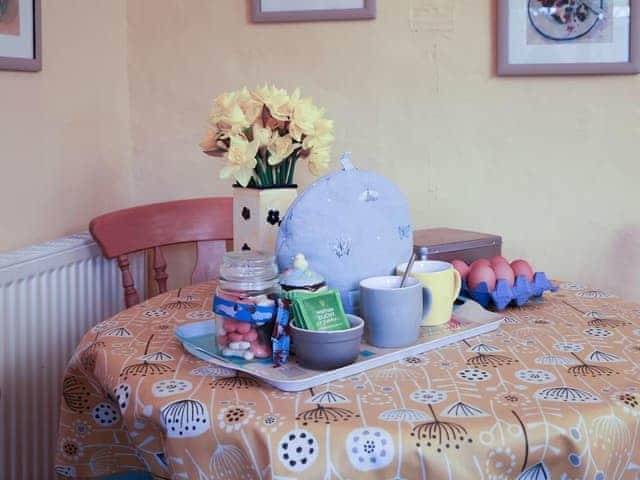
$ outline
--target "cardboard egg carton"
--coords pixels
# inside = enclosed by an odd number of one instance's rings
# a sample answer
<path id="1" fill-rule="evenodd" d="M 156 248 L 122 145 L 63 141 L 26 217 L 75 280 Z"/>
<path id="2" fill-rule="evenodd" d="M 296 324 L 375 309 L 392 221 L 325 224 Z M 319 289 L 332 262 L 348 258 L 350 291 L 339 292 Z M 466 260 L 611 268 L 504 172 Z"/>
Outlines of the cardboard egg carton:
<path id="1" fill-rule="evenodd" d="M 519 307 L 526 304 L 531 297 L 539 297 L 546 291 L 556 292 L 558 287 L 553 286 L 546 276 L 544 272 L 536 272 L 533 277 L 533 281 L 530 283 L 524 275 L 516 276 L 513 287 L 510 287 L 505 279 L 497 279 L 495 290 L 489 291 L 486 282 L 482 282 L 477 286 L 475 290 L 470 290 L 468 285 L 463 278 L 462 282 L 461 294 L 473 299 L 487 309 L 491 305 L 498 311 L 505 309 L 508 305 L 512 303 Z"/>

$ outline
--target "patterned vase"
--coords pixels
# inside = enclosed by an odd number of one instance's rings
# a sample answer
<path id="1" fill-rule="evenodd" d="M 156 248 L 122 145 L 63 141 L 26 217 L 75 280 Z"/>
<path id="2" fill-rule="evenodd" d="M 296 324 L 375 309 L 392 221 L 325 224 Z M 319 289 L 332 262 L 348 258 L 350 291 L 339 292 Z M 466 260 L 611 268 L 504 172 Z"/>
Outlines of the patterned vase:
<path id="1" fill-rule="evenodd" d="M 256 250 L 266 252 L 274 252 L 280 224 L 288 207 L 297 196 L 297 184 L 285 187 L 243 188 L 239 187 L 233 188 L 233 216 L 234 250 Z"/>

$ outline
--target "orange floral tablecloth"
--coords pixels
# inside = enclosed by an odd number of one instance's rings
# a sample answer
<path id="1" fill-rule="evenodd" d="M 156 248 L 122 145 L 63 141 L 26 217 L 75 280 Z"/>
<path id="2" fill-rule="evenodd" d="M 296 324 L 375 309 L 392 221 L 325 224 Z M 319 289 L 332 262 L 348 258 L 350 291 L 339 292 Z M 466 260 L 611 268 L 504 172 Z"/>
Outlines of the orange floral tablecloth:
<path id="1" fill-rule="evenodd" d="M 155 297 L 95 326 L 82 340 L 64 376 L 56 471 L 61 478 L 98 478 L 118 472 L 149 471 L 155 479 L 356 478 L 596 479 L 640 479 L 640 307 L 580 285 L 567 283 L 555 294 L 548 293 L 524 307 L 505 310 L 504 326 L 494 332 L 299 393 L 286 393 L 188 355 L 172 334 L 178 325 L 210 318 L 214 283 L 204 283 Z"/>

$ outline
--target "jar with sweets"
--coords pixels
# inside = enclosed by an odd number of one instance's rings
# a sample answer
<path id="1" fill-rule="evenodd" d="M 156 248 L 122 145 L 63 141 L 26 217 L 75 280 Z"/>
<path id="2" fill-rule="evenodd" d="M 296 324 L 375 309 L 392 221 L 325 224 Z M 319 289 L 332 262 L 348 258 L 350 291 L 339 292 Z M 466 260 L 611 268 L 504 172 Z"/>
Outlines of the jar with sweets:
<path id="1" fill-rule="evenodd" d="M 230 357 L 239 357 L 247 361 L 272 357 L 271 338 L 276 312 L 277 300 L 280 289 L 278 281 L 278 268 L 273 254 L 250 251 L 233 251 L 224 254 L 213 307 L 215 316 L 217 344 L 220 354 Z"/>

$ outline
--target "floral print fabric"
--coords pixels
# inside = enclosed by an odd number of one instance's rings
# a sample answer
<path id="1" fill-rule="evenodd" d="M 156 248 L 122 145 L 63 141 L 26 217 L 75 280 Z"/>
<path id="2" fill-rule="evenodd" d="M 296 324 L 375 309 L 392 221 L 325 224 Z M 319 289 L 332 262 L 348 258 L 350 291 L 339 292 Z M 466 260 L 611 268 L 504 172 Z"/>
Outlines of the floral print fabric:
<path id="1" fill-rule="evenodd" d="M 488 479 L 587 478 L 638 478 L 640 474 L 640 307 L 578 284 L 562 284 L 558 293 L 547 294 L 523 307 L 506 310 L 504 324 L 496 331 L 302 392 L 283 392 L 228 369 L 199 360 L 185 352 L 172 331 L 184 323 L 209 318 L 215 283 L 209 282 L 164 294 L 123 312 L 95 326 L 82 340 L 64 375 L 56 469 L 59 478 L 95 478 L 120 472 L 149 471 L 158 479 L 379 478 L 484 478 Z"/>

